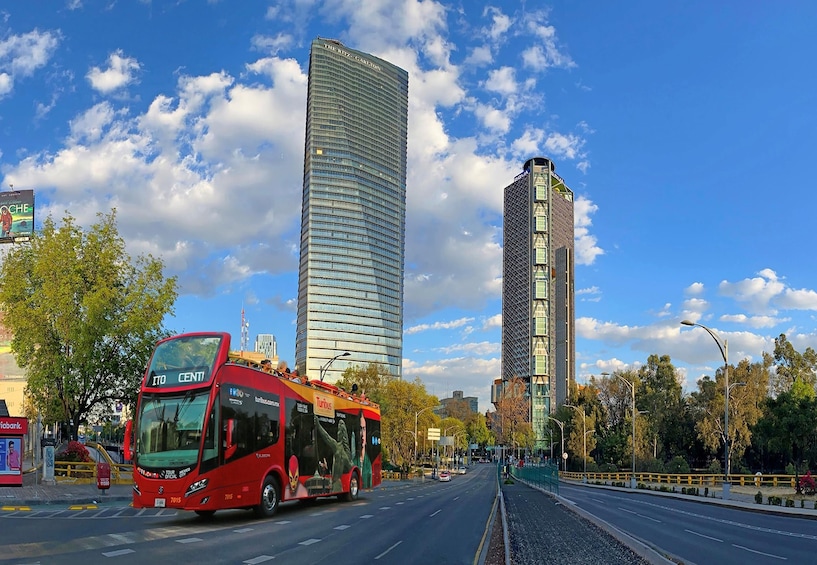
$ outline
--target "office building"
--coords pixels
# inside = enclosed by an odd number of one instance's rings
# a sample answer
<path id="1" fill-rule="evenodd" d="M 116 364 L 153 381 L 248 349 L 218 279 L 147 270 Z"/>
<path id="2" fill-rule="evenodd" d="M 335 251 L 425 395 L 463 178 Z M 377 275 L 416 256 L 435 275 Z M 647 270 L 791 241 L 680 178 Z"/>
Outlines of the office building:
<path id="1" fill-rule="evenodd" d="M 324 366 L 327 383 L 338 379 L 346 367 L 381 363 L 392 376 L 401 377 L 406 184 L 408 81 L 407 72 L 380 58 L 346 47 L 338 41 L 318 38 L 311 45 L 308 84 L 295 362 L 311 378 L 320 378 Z M 347 351 L 349 355 L 332 360 Z"/>
<path id="2" fill-rule="evenodd" d="M 277 358 L 277 344 L 275 336 L 272 334 L 257 334 L 255 341 L 254 352 L 263 353 L 264 358 L 270 359 Z"/>
<path id="3" fill-rule="evenodd" d="M 434 410 L 434 412 L 444 418 L 455 414 L 460 414 L 464 408 L 471 413 L 478 413 L 478 397 L 464 397 L 464 391 L 454 390 L 451 398 L 444 398 L 440 399 L 441 408 L 438 410 Z"/>
<path id="4" fill-rule="evenodd" d="M 548 158 L 536 157 L 525 162 L 522 172 L 504 190 L 503 306 L 502 355 L 502 382 L 518 377 L 525 381 L 530 401 L 529 417 L 537 439 L 537 448 L 544 449 L 547 426 L 547 417 L 556 406 L 563 403 L 567 397 L 570 382 L 575 379 L 574 250 L 573 193 L 555 172 L 555 166 Z M 492 401 L 498 400 L 502 387 L 495 384 L 492 390 Z"/>

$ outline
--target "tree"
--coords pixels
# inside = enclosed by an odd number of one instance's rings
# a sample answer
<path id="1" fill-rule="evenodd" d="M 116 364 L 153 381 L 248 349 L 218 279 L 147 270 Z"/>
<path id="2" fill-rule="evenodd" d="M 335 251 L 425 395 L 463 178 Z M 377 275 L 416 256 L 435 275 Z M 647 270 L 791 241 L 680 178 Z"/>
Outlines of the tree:
<path id="1" fill-rule="evenodd" d="M 767 392 L 770 375 L 771 357 L 765 354 L 763 362 L 751 363 L 745 359 L 741 360 L 736 367 L 730 366 L 729 442 L 727 455 L 731 461 L 741 458 L 752 442 L 752 429 L 762 415 L 762 408 Z M 709 451 L 716 456 L 725 438 L 724 432 L 725 414 L 725 376 L 722 368 L 717 370 L 715 380 L 705 377 L 698 382 L 698 391 L 692 395 L 690 406 L 695 415 L 695 427 L 698 437 Z"/>
<path id="2" fill-rule="evenodd" d="M 106 215 L 98 214 L 98 222 L 85 233 L 68 214 L 59 228 L 51 217 L 47 218 L 40 233 L 35 233 L 28 245 L 15 246 L 3 260 L 0 282 L 0 302 L 6 327 L 13 333 L 11 348 L 19 366 L 28 372 L 27 391 L 35 404 L 45 412 L 55 399 L 73 424 L 72 435 L 76 438 L 80 424 L 94 408 L 108 406 L 120 400 L 134 407 L 143 374 L 155 342 L 168 333 L 162 329 L 162 320 L 171 310 L 176 297 L 176 279 L 163 277 L 163 263 L 149 255 L 132 258 L 126 253 L 124 240 L 117 234 L 115 210 Z"/>
<path id="3" fill-rule="evenodd" d="M 640 384 L 636 394 L 638 407 L 647 411 L 646 417 L 648 422 L 648 436 L 652 444 L 652 456 L 667 461 L 671 456 L 685 452 L 688 446 L 683 427 L 685 406 L 682 385 L 682 378 L 673 365 L 669 355 L 653 355 L 648 356 L 647 364 L 639 368 L 638 372 Z"/>
<path id="4" fill-rule="evenodd" d="M 499 400 L 496 404 L 496 416 L 499 427 L 497 435 L 498 442 L 503 445 L 509 445 L 514 449 L 519 446 L 519 436 L 515 433 L 521 424 L 528 421 L 528 400 L 525 395 L 527 391 L 526 383 L 518 376 L 503 382 Z"/>
<path id="5" fill-rule="evenodd" d="M 393 464 L 404 466 L 412 462 L 415 452 L 415 444 L 419 447 L 423 445 L 422 441 L 426 429 L 439 421 L 439 417 L 434 414 L 432 408 L 438 405 L 438 399 L 426 392 L 425 385 L 417 378 L 414 382 L 389 378 L 377 394 L 381 410 L 381 432 L 383 441 L 384 457 Z M 415 424 L 417 431 L 416 444 L 414 434 Z"/>
<path id="6" fill-rule="evenodd" d="M 776 369 L 772 383 L 772 389 L 775 394 L 790 390 L 797 379 L 814 388 L 817 377 L 817 353 L 809 346 L 802 354 L 795 350 L 784 334 L 775 339 L 774 358 L 776 365 Z"/>
<path id="7" fill-rule="evenodd" d="M 358 386 L 358 393 L 364 393 L 370 400 L 382 405 L 384 390 L 386 386 L 393 378 L 382 363 L 370 363 L 364 367 L 358 366 L 346 367 L 340 379 L 334 384 L 342 388 L 347 391 L 351 391 L 354 384 Z"/>

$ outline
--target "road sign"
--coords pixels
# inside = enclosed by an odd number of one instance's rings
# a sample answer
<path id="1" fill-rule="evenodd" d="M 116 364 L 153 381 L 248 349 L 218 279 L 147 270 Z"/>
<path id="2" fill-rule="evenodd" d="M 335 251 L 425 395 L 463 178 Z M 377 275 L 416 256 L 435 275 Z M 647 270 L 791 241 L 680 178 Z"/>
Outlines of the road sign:
<path id="1" fill-rule="evenodd" d="M 428 428 L 427 433 L 427 440 L 432 441 L 439 441 L 440 439 L 440 429 L 438 428 Z"/>
<path id="2" fill-rule="evenodd" d="M 567 452 L 565 452 L 562 454 L 562 458 L 565 460 L 569 459 L 568 458 L 568 456 Z"/>

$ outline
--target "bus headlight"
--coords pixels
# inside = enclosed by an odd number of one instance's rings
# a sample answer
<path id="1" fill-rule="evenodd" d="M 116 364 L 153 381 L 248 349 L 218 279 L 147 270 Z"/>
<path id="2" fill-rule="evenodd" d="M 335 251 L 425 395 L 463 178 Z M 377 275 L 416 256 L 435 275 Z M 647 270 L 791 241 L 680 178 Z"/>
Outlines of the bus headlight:
<path id="1" fill-rule="evenodd" d="M 197 481 L 191 484 L 187 489 L 185 493 L 185 497 L 188 497 L 194 493 L 204 489 L 207 487 L 209 480 L 206 478 Z"/>

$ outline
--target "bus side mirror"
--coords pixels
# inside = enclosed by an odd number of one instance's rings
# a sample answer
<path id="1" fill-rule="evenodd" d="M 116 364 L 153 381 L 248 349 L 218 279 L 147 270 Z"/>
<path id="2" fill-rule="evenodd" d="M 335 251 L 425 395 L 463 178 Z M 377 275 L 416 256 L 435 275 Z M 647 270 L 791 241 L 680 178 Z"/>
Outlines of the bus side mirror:
<path id="1" fill-rule="evenodd" d="M 236 422 L 235 418 L 226 420 L 225 441 L 225 461 L 231 459 L 234 455 L 237 449 L 237 445 L 234 438 Z"/>
<path id="2" fill-rule="evenodd" d="M 133 441 L 132 437 L 133 433 L 133 419 L 127 421 L 125 429 L 124 438 L 124 442 L 123 449 L 125 461 L 132 461 L 133 457 Z"/>

